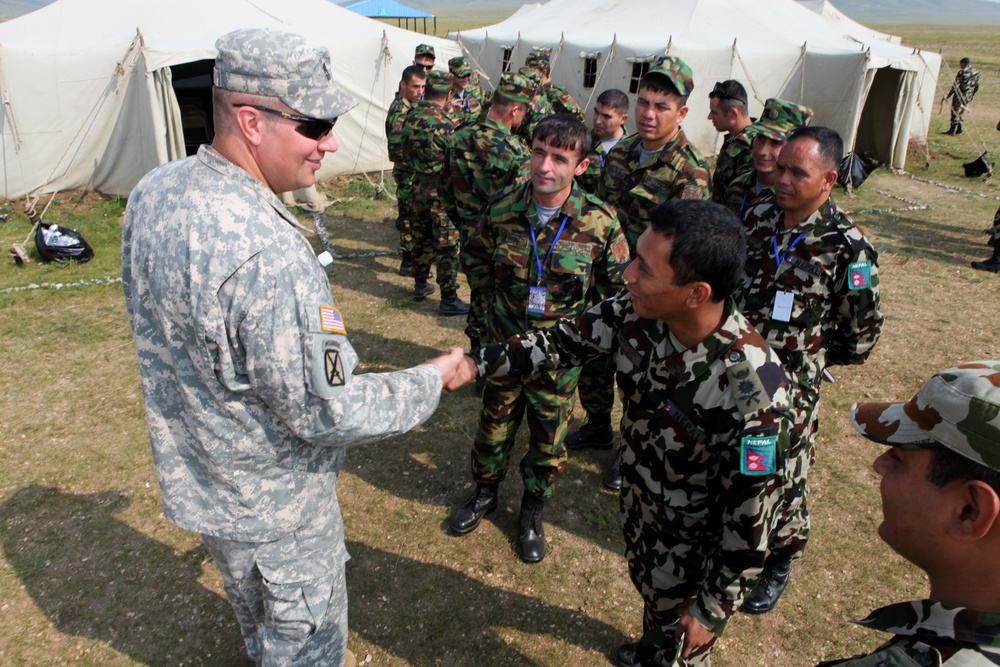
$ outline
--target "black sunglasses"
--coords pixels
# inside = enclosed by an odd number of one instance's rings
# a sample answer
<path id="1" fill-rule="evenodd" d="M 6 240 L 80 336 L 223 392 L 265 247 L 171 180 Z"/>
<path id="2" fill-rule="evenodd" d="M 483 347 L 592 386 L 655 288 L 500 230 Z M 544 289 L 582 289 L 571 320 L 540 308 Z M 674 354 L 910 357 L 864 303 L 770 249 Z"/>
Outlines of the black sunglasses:
<path id="1" fill-rule="evenodd" d="M 723 87 L 723 82 L 716 82 L 710 96 L 721 99 L 727 99 L 742 102 L 740 103 L 746 104 L 748 100 L 741 96 L 732 94 L 726 91 Z"/>
<path id="2" fill-rule="evenodd" d="M 312 140 L 318 140 L 330 132 L 336 123 L 337 119 L 327 120 L 318 119 L 292 114 L 252 104 L 245 104 L 235 103 L 233 107 L 250 107 L 260 111 L 272 114 L 298 123 L 295 129 L 298 133 Z"/>

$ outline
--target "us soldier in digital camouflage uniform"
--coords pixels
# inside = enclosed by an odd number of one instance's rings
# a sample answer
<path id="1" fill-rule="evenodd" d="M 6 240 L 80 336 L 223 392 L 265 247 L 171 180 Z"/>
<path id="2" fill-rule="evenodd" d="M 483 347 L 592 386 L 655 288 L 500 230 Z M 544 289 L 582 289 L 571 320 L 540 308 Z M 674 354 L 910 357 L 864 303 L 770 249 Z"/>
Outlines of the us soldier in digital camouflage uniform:
<path id="1" fill-rule="evenodd" d="M 632 252 L 639 236 L 649 224 L 649 212 L 653 206 L 670 199 L 709 199 L 711 194 L 707 166 L 699 151 L 687 139 L 680 125 L 687 114 L 686 100 L 694 88 L 692 71 L 681 58 L 661 55 L 651 66 L 640 82 L 635 109 L 636 136 L 623 139 L 609 153 L 598 194 L 619 211 Z"/>
<path id="2" fill-rule="evenodd" d="M 726 133 L 717 158 L 712 183 L 713 201 L 725 204 L 724 197 L 727 187 L 737 176 L 753 171 L 752 153 L 753 121 L 748 112 L 748 97 L 745 89 L 738 81 L 729 80 L 721 82 L 717 82 L 709 95 L 710 101 L 710 111 L 707 117 L 718 132 Z"/>
<path id="3" fill-rule="evenodd" d="M 891 548 L 926 572 L 930 587 L 929 599 L 897 603 L 876 610 L 858 624 L 894 635 L 870 655 L 823 663 L 819 667 L 929 667 L 995 667 L 1000 661 L 1000 492 L 1000 360 L 965 363 L 937 374 L 907 403 L 860 403 L 852 407 L 852 423 L 866 438 L 891 447 L 874 461 L 874 469 L 880 475 L 883 521 L 877 532 Z"/>
<path id="4" fill-rule="evenodd" d="M 622 90 L 609 89 L 602 92 L 597 98 L 593 115 L 592 140 L 588 170 L 576 180 L 586 192 L 597 193 L 608 153 L 622 139 L 629 135 L 624 124 L 629 119 L 629 98 Z"/>
<path id="5" fill-rule="evenodd" d="M 397 213 L 396 227 L 399 231 L 402 258 L 398 273 L 404 276 L 413 276 L 412 256 L 413 240 L 411 227 L 412 211 L 411 193 L 412 171 L 407 159 L 407 150 L 402 140 L 402 131 L 406 115 L 422 98 L 426 81 L 426 72 L 420 65 L 410 65 L 403 70 L 398 93 L 388 110 L 385 127 L 388 145 L 388 155 L 393 164 L 393 177 L 396 185 Z"/>
<path id="6" fill-rule="evenodd" d="M 981 261 L 975 261 L 971 262 L 971 266 L 976 269 L 996 273 L 1000 272 L 1000 208 L 998 208 L 993 220 L 993 226 L 984 231 L 990 236 L 987 244 L 993 248 L 992 256 L 988 259 Z M 1000 132 L 1000 121 L 995 128 Z"/>
<path id="7" fill-rule="evenodd" d="M 813 115 L 812 109 L 776 98 L 770 98 L 766 102 L 760 119 L 753 124 L 752 157 L 752 167 L 750 171 L 741 174 L 731 181 L 726 188 L 721 202 L 742 219 L 744 211 L 752 204 L 757 197 L 771 191 L 777 170 L 777 158 L 788 134 L 797 127 L 808 125 Z"/>
<path id="8" fill-rule="evenodd" d="M 542 79 L 539 93 L 545 95 L 553 109 L 553 113 L 564 113 L 572 115 L 581 121 L 585 121 L 585 112 L 564 87 L 554 83 L 550 77 L 551 54 L 549 49 L 533 48 L 526 59 L 525 66 L 538 71 Z"/>
<path id="9" fill-rule="evenodd" d="M 449 60 L 449 70 L 453 77 L 451 94 L 456 122 L 456 127 L 463 127 L 476 121 L 480 116 L 487 98 L 485 91 L 477 84 L 471 82 L 472 70 L 470 59 L 466 57 L 455 57 Z"/>
<path id="10" fill-rule="evenodd" d="M 489 307 L 487 325 L 492 343 L 555 322 L 556 318 L 577 315 L 607 295 L 604 286 L 619 289 L 629 252 L 615 213 L 598 199 L 574 186 L 574 176 L 585 171 L 589 137 L 586 125 L 568 115 L 559 114 L 540 121 L 532 138 L 531 181 L 510 187 L 494 199 L 465 248 L 467 277 Z M 578 369 L 542 373 L 528 380 L 512 379 L 486 383 L 479 427 L 472 448 L 472 476 L 477 488 L 470 499 L 451 516 L 450 527 L 460 536 L 470 532 L 498 505 L 498 486 L 506 476 L 517 431 L 526 414 L 529 428 L 529 449 L 520 464 L 524 488 L 520 511 L 519 556 L 527 563 L 541 562 L 546 552 L 541 509 L 550 498 L 567 462 L 564 440 Z"/>
<path id="11" fill-rule="evenodd" d="M 442 187 L 440 193 L 449 216 L 459 227 L 463 248 L 492 197 L 505 188 L 517 182 L 527 180 L 529 174 L 530 154 L 519 139 L 513 136 L 512 130 L 521 125 L 536 90 L 524 76 L 509 73 L 503 75 L 486 115 L 475 123 L 456 132 L 446 156 L 444 175 L 451 187 Z M 472 295 L 466 330 L 472 350 L 488 343 L 485 323 L 487 306 L 479 296 L 477 287 L 470 284 Z"/>
<path id="12" fill-rule="evenodd" d="M 965 113 L 979 89 L 980 72 L 972 67 L 970 59 L 966 57 L 960 60 L 960 69 L 957 73 L 951 89 L 945 99 L 951 98 L 951 122 L 950 127 L 946 134 L 955 135 L 963 133 L 964 129 L 963 122 Z"/>
<path id="13" fill-rule="evenodd" d="M 793 560 L 801 557 L 808 538 L 809 529 L 807 473 L 815 457 L 815 439 L 818 428 L 819 393 L 824 370 L 833 365 L 864 363 L 881 334 L 884 318 L 880 312 L 877 255 L 869 241 L 829 196 L 843 155 L 843 144 L 838 134 L 828 127 L 801 127 L 789 134 L 779 154 L 773 192 L 761 197 L 746 212 L 743 222 L 747 230 L 748 255 L 739 298 L 740 309 L 778 353 L 794 382 L 798 424 L 802 431 L 801 447 L 790 452 L 797 466 L 787 480 L 781 520 L 771 537 L 770 553 L 758 586 L 746 599 L 742 609 L 750 614 L 771 611 L 786 586 Z"/>
<path id="14" fill-rule="evenodd" d="M 435 290 L 428 280 L 432 261 L 436 263 L 438 284 L 442 290 L 438 313 L 445 316 L 466 315 L 470 307 L 457 296 L 457 281 L 460 257 L 460 241 L 458 229 L 449 217 L 439 194 L 445 182 L 444 162 L 455 125 L 450 106 L 451 74 L 432 70 L 427 75 L 424 97 L 406 117 L 403 133 L 403 144 L 409 152 L 409 165 L 412 169 L 413 215 L 412 230 L 413 236 L 414 300 L 421 301 Z"/>
<path id="15" fill-rule="evenodd" d="M 532 332 L 470 354 L 467 377 L 522 378 L 577 366 L 600 355 L 614 355 L 623 406 L 620 458 L 624 482 L 620 500 L 629 573 L 644 602 L 642 639 L 619 647 L 615 660 L 624 667 L 709 665 L 709 651 L 760 572 L 780 504 L 786 452 L 796 445 L 790 411 L 789 381 L 777 357 L 754 328 L 737 310 L 731 296 L 742 271 L 745 247 L 740 223 L 721 205 L 699 201 L 671 201 L 652 209 L 650 226 L 640 237 L 636 257 L 625 273 L 627 289 L 572 319 L 563 319 L 550 329 Z"/>
<path id="16" fill-rule="evenodd" d="M 167 520 L 199 534 L 216 564 L 239 622 L 249 658 L 268 667 L 355 664 L 347 644 L 346 550 L 335 485 L 348 446 L 405 432 L 431 416 L 443 386 L 463 360 L 460 348 L 419 367 L 393 373 L 354 375 L 358 357 L 346 336 L 344 319 L 333 303 L 328 280 L 295 219 L 274 194 L 312 185 L 323 154 L 338 149 L 331 131 L 334 121 L 357 103 L 332 82 L 328 49 L 311 45 L 298 35 L 262 30 L 237 30 L 218 39 L 213 92 L 215 139 L 194 156 L 164 165 L 147 174 L 131 193 L 123 222 L 122 278 L 130 322 L 135 337 L 150 438 Z"/>

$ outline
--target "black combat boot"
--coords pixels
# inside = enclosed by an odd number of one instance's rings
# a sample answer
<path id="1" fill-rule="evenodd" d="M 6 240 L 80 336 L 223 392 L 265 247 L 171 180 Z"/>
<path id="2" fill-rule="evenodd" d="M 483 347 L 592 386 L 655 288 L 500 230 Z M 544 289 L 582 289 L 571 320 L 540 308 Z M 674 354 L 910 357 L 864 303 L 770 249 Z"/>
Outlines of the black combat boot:
<path id="1" fill-rule="evenodd" d="M 520 535 L 519 542 L 521 559 L 528 563 L 538 563 L 544 558 L 546 549 L 542 520 L 542 513 L 544 506 L 543 500 L 525 490 L 522 499 L 520 511 Z"/>
<path id="2" fill-rule="evenodd" d="M 427 281 L 427 277 L 416 277 L 413 294 L 415 301 L 423 301 L 427 296 L 435 291 L 435 287 Z"/>
<path id="3" fill-rule="evenodd" d="M 414 271 L 412 261 L 412 253 L 408 251 L 402 251 L 402 259 L 398 271 L 399 275 L 410 277 L 414 276 Z"/>
<path id="4" fill-rule="evenodd" d="M 1000 244 L 994 244 L 992 256 L 988 259 L 983 261 L 975 261 L 971 262 L 972 268 L 995 273 L 1000 273 Z"/>
<path id="5" fill-rule="evenodd" d="M 572 431 L 567 435 L 564 443 L 567 450 L 572 451 L 587 449 L 610 449 L 615 441 L 615 435 L 612 427 L 610 414 L 596 415 L 588 415 L 587 422 L 581 427 Z"/>
<path id="6" fill-rule="evenodd" d="M 749 614 L 762 614 L 771 611 L 786 588 L 792 566 L 791 559 L 783 555 L 772 554 L 766 559 L 762 573 L 756 586 L 745 599 L 739 610 Z"/>
<path id="7" fill-rule="evenodd" d="M 952 122 L 948 130 L 942 134 L 951 135 L 955 135 L 956 133 L 956 123 Z"/>
<path id="8" fill-rule="evenodd" d="M 439 314 L 443 316 L 448 316 L 467 315 L 471 307 L 459 298 L 455 291 L 442 291 L 441 300 L 439 306 Z"/>
<path id="9" fill-rule="evenodd" d="M 622 484 L 622 479 L 620 469 L 619 457 L 616 455 L 613 460 L 612 466 L 611 467 L 603 478 L 602 483 L 605 488 L 612 491 L 620 491 Z"/>
<path id="10" fill-rule="evenodd" d="M 449 522 L 450 527 L 456 534 L 463 535 L 476 529 L 484 516 L 494 511 L 498 505 L 498 484 L 477 484 L 476 490 L 467 502 L 453 514 Z"/>

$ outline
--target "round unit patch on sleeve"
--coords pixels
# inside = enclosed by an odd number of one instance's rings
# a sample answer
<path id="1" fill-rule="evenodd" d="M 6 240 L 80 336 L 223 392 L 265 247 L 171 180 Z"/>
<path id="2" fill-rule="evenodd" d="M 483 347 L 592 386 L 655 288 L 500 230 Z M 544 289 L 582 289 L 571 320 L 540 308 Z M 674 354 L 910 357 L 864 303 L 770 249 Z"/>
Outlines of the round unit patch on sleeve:
<path id="1" fill-rule="evenodd" d="M 326 332 L 342 334 L 346 334 L 346 330 L 341 312 L 337 308 L 323 304 L 320 308 L 320 317 L 321 329 Z"/>

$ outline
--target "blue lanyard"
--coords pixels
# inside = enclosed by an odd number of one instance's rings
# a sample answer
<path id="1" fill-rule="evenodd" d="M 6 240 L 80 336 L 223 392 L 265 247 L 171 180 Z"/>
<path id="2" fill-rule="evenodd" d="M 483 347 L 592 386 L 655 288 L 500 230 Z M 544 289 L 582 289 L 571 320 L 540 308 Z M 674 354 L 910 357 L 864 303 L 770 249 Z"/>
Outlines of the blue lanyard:
<path id="1" fill-rule="evenodd" d="M 568 215 L 565 215 L 555 237 L 546 254 L 544 262 L 540 259 L 537 246 L 537 237 L 533 226 L 529 225 L 533 246 L 534 254 L 538 270 L 537 277 L 537 286 L 541 285 L 543 269 L 548 262 L 555 247 L 568 220 Z"/>
<path id="2" fill-rule="evenodd" d="M 598 153 L 598 156 L 600 160 L 602 171 L 605 165 L 605 158 L 604 154 Z"/>
<path id="3" fill-rule="evenodd" d="M 776 262 L 776 266 L 775 271 L 777 272 L 784 260 L 795 246 L 804 238 L 806 232 L 801 232 L 794 240 L 788 248 L 783 254 L 779 254 L 778 237 L 781 229 L 776 229 L 773 244 L 774 255 Z"/>

